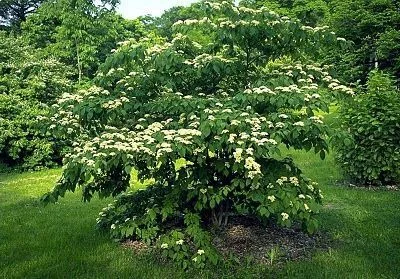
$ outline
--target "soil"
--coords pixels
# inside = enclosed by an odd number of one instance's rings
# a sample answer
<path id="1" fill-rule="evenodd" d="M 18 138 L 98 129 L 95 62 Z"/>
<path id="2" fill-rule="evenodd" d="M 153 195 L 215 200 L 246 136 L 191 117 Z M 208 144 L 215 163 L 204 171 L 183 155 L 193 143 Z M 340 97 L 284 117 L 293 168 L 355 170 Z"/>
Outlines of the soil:
<path id="1" fill-rule="evenodd" d="M 148 251 L 149 249 L 149 247 L 144 243 L 139 241 L 135 241 L 129 240 L 122 243 L 122 247 L 133 250 L 136 254 L 140 254 Z"/>
<path id="2" fill-rule="evenodd" d="M 337 181 L 336 185 L 343 187 L 355 189 L 367 190 L 374 191 L 399 191 L 400 189 L 400 185 L 384 185 L 358 184 L 354 184 L 347 181 Z"/>
<path id="3" fill-rule="evenodd" d="M 272 265 L 281 264 L 285 262 L 310 258 L 316 251 L 329 250 L 332 244 L 331 240 L 326 234 L 319 232 L 311 236 L 304 232 L 296 225 L 291 228 L 283 228 L 273 224 L 265 226 L 261 225 L 257 220 L 243 217 L 236 217 L 231 220 L 229 225 L 225 228 L 213 231 L 213 243 L 226 259 L 233 259 L 249 261 L 261 264 Z M 127 241 L 122 244 L 123 247 L 133 250 L 137 254 L 141 254 L 145 252 L 149 252 L 152 248 L 139 241 Z"/>
<path id="4" fill-rule="evenodd" d="M 318 250 L 328 250 L 331 244 L 328 236 L 320 232 L 311 236 L 305 233 L 299 228 L 295 226 L 292 228 L 283 228 L 273 224 L 264 227 L 255 220 L 240 218 L 235 218 L 228 227 L 215 234 L 213 242 L 219 251 L 226 257 L 232 255 L 240 259 L 249 259 L 262 264 L 277 264 L 292 260 L 297 260 L 311 257 L 314 252 Z"/>

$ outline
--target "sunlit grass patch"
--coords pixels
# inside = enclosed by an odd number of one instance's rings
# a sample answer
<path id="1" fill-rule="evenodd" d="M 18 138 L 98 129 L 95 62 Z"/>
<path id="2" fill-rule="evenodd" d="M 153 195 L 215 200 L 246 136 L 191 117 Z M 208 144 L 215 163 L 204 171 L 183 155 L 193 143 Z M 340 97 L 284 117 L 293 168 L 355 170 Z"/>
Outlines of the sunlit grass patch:
<path id="1" fill-rule="evenodd" d="M 289 150 L 285 153 L 299 163 L 307 176 L 320 183 L 325 197 L 324 208 L 319 217 L 321 224 L 321 230 L 329 234 L 332 239 L 332 247 L 326 251 L 317 252 L 312 258 L 288 263 L 282 266 L 267 266 L 252 265 L 242 262 L 200 272 L 195 271 L 183 272 L 171 265 L 159 262 L 150 255 L 139 256 L 115 243 L 95 229 L 96 218 L 100 210 L 113 199 L 100 200 L 96 197 L 88 204 L 83 203 L 79 192 L 69 193 L 56 204 L 45 207 L 38 201 L 42 194 L 51 189 L 61 173 L 61 170 L 49 170 L 31 173 L 0 175 L 0 278 L 188 278 L 348 278 L 396 278 L 400 272 L 399 266 L 400 258 L 400 193 L 382 190 L 372 191 L 361 189 L 354 189 L 336 185 L 341 181 L 340 172 L 334 163 L 333 154 L 329 154 L 323 162 L 312 152 L 307 153 Z M 131 183 L 133 189 L 145 187 L 137 181 L 133 172 Z"/>

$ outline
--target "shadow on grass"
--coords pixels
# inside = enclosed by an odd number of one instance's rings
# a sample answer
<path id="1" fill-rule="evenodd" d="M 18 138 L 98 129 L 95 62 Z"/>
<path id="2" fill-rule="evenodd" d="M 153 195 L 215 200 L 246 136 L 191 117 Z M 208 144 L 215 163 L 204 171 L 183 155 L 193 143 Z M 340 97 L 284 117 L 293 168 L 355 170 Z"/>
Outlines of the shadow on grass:
<path id="1" fill-rule="evenodd" d="M 79 194 L 69 194 L 57 204 L 44 207 L 38 201 L 40 194 L 46 192 L 57 174 L 57 171 L 51 172 L 18 175 L 1 178 L 0 193 L 0 278 L 373 278 L 397 278 L 400 273 L 400 192 L 372 191 L 334 186 L 340 178 L 339 172 L 330 154 L 326 161 L 316 160 L 314 153 L 290 153 L 303 166 L 306 175 L 319 182 L 325 194 L 327 205 L 319 217 L 321 224 L 321 230 L 329 233 L 333 240 L 332 249 L 315 253 L 311 259 L 291 262 L 270 268 L 265 266 L 251 265 L 241 262 L 200 271 L 183 272 L 171 264 L 162 264 L 150 256 L 135 256 L 132 251 L 123 248 L 95 230 L 95 220 L 99 211 L 109 200 L 94 200 L 89 204 L 82 203 Z"/>

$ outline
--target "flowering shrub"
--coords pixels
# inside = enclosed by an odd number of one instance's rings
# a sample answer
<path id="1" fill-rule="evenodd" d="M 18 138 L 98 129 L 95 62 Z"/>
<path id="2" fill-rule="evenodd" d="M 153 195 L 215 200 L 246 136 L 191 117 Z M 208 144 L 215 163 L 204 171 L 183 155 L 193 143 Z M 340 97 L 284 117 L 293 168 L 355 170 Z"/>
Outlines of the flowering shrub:
<path id="1" fill-rule="evenodd" d="M 264 9 L 254 10 L 224 1 L 220 3 L 203 3 L 209 17 L 178 22 L 174 25 L 175 35 L 170 43 L 158 38 L 124 42 L 103 65 L 96 79 L 97 86 L 76 94 L 65 94 L 55 107 L 57 111 L 55 130 L 68 133 L 82 139 L 75 144 L 73 152 L 66 157 L 64 173 L 55 188 L 43 198 L 47 202 L 54 202 L 68 190 L 72 191 L 82 186 L 84 199 L 89 201 L 96 192 L 101 196 L 118 196 L 115 202 L 101 212 L 98 221 L 99 226 L 110 230 L 117 239 L 132 238 L 155 244 L 164 254 L 186 267 L 193 265 L 201 267 L 208 263 L 216 263 L 220 257 L 211 242 L 208 227 L 226 225 L 232 215 L 253 215 L 263 222 L 273 220 L 284 227 L 299 221 L 310 234 L 317 228 L 316 216 L 323 197 L 317 185 L 306 178 L 292 160 L 280 155 L 280 146 L 309 150 L 313 148 L 323 158 L 328 149 L 325 138 L 327 130 L 321 118 L 313 113 L 319 110 L 327 111 L 331 98 L 341 94 L 352 94 L 351 90 L 329 75 L 328 68 L 308 63 L 304 57 L 312 57 L 320 44 L 335 45 L 338 39 L 325 28 L 307 27 Z M 137 169 L 139 181 L 154 179 L 154 185 L 145 190 L 129 193 L 129 181 L 132 168 Z M 198 43 L 191 34 L 199 32 L 210 37 L 209 43 Z"/>
<path id="2" fill-rule="evenodd" d="M 48 110 L 35 102 L 23 100 L 17 96 L 11 96 L 0 93 L 0 160 L 8 166 L 19 167 L 25 169 L 32 169 L 43 166 L 49 167 L 54 166 L 55 162 L 61 163 L 61 150 L 60 146 L 61 142 L 56 141 L 54 137 L 42 131 L 38 116 L 47 114 Z"/>
<path id="3" fill-rule="evenodd" d="M 71 68 L 65 65 L 53 58 L 43 58 L 43 54 L 28 45 L 19 37 L 10 36 L 3 32 L 0 32 L 0 94 L 15 95 L 27 100 L 32 100 L 47 104 L 54 102 L 63 92 L 72 90 L 72 83 L 70 79 L 72 72 Z"/>
<path id="4" fill-rule="evenodd" d="M 353 102 L 348 102 L 343 105 L 341 113 L 343 121 L 344 135 L 338 142 L 338 161 L 342 164 L 344 169 L 351 179 L 358 183 L 379 185 L 383 184 L 400 183 L 400 177 L 400 95 L 399 91 L 395 89 L 394 82 L 386 75 L 375 71 L 370 74 L 368 84 L 367 92 L 364 94 L 357 95 Z"/>
<path id="5" fill-rule="evenodd" d="M 61 163 L 61 156 L 63 144 L 62 138 L 56 138 L 42 130 L 44 122 L 39 116 L 46 116 L 49 111 L 48 105 L 55 101 L 63 92 L 71 90 L 72 84 L 68 78 L 71 74 L 70 68 L 54 59 L 45 59 L 36 51 L 21 40 L 21 38 L 9 36 L 0 31 L 0 151 L 0 158 L 2 162 L 11 167 L 20 167 L 26 169 L 31 169 L 43 166 L 52 166 L 56 163 Z"/>

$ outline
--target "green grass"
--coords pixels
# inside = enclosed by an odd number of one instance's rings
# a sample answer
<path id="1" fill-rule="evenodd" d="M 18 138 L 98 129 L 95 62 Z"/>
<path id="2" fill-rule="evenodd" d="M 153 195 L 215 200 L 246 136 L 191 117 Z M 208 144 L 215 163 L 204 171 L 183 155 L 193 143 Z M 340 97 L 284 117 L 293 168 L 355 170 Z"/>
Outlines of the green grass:
<path id="1" fill-rule="evenodd" d="M 290 151 L 291 156 L 305 169 L 306 175 L 320 183 L 326 198 L 324 211 L 320 214 L 321 229 L 331 235 L 333 239 L 332 249 L 317 253 L 309 260 L 291 262 L 282 266 L 271 268 L 259 266 L 229 265 L 202 271 L 182 272 L 172 265 L 162 264 L 149 256 L 136 256 L 130 251 L 121 247 L 94 229 L 97 214 L 110 200 L 94 200 L 88 204 L 82 203 L 80 193 L 69 194 L 57 204 L 44 207 L 37 201 L 41 195 L 50 189 L 60 174 L 60 170 L 51 170 L 34 173 L 12 174 L 0 174 L 0 278 L 289 278 L 398 278 L 400 271 L 400 193 L 381 190 L 374 191 L 337 186 L 341 176 L 330 155 L 324 162 L 311 153 L 306 153 Z"/>

